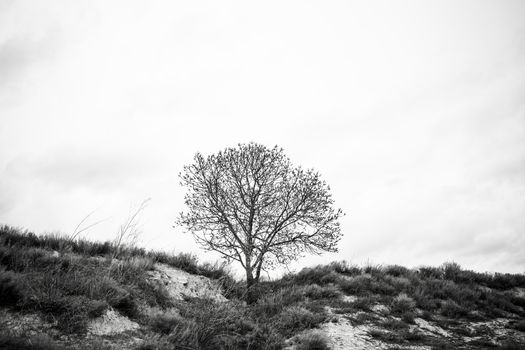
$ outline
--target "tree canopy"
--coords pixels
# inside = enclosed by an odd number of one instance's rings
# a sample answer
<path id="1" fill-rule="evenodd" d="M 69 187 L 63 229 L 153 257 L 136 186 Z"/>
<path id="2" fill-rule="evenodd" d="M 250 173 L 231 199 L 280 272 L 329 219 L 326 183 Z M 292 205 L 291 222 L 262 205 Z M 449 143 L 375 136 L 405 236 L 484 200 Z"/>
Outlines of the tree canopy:
<path id="1" fill-rule="evenodd" d="M 248 143 L 207 156 L 197 153 L 192 164 L 185 166 L 180 175 L 181 185 L 188 189 L 184 199 L 188 211 L 180 213 L 177 222 L 193 234 L 196 240 L 204 249 L 217 252 L 230 261 L 238 261 L 246 271 L 248 287 L 259 281 L 261 271 L 273 268 L 279 264 L 285 264 L 297 258 L 304 252 L 319 254 L 323 252 L 336 252 L 341 233 L 338 220 L 343 214 L 341 209 L 334 209 L 329 187 L 313 169 L 304 170 L 300 167 L 294 167 L 282 148 L 275 147 L 271 149 L 257 143 Z"/>

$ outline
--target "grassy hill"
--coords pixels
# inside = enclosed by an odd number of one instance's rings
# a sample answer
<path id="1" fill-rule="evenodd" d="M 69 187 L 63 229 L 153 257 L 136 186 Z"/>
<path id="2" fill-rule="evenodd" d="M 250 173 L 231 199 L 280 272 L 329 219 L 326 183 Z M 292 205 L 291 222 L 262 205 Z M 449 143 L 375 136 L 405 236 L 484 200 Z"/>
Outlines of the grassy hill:
<path id="1" fill-rule="evenodd" d="M 343 262 L 303 269 L 299 273 L 287 275 L 280 279 L 261 283 L 257 291 L 258 301 L 250 306 L 244 302 L 243 281 L 235 281 L 223 264 L 199 264 L 196 258 L 188 254 L 174 255 L 130 247 L 116 247 L 112 244 L 69 239 L 54 235 L 38 235 L 6 226 L 0 228 L 0 349 L 284 349 L 525 349 L 525 274 L 490 274 L 464 270 L 454 263 L 446 263 L 439 267 L 425 267 L 410 269 L 400 266 L 353 266 Z"/>

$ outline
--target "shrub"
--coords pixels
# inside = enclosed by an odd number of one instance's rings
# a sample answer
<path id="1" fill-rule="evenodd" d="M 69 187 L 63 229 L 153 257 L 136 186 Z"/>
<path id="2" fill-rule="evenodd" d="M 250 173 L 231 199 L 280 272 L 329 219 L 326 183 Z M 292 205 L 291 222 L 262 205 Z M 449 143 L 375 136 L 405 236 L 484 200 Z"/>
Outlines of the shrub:
<path id="1" fill-rule="evenodd" d="M 0 252 L 0 262 L 5 268 L 16 272 L 20 272 L 33 267 L 45 268 L 50 265 L 50 261 L 54 265 L 54 260 L 47 258 L 48 252 L 39 248 L 25 248 L 23 249 L 18 247 L 10 248 L 3 248 Z"/>
<path id="2" fill-rule="evenodd" d="M 517 306 L 521 307 L 525 309 L 525 298 L 517 296 L 512 295 L 510 298 L 510 302 Z"/>
<path id="3" fill-rule="evenodd" d="M 417 287 L 413 294 L 418 302 L 418 305 L 424 309 L 431 310 L 438 307 L 434 302 L 435 299 L 447 300 L 451 300 L 464 307 L 474 307 L 476 301 L 480 301 L 482 298 L 482 292 L 467 285 L 458 284 L 449 280 L 426 279 L 420 287 Z"/>
<path id="4" fill-rule="evenodd" d="M 409 327 L 407 323 L 394 319 L 388 319 L 380 323 L 380 326 L 386 329 L 391 330 L 400 330 L 409 329 Z"/>
<path id="5" fill-rule="evenodd" d="M 324 285 L 332 283 L 336 283 L 341 279 L 339 274 L 338 273 L 334 271 L 330 271 L 329 273 L 321 277 L 319 281 L 319 284 Z"/>
<path id="6" fill-rule="evenodd" d="M 406 277 L 401 276 L 397 277 L 387 276 L 385 280 L 386 280 L 393 289 L 398 293 L 403 291 L 407 292 L 412 289 L 413 289 L 414 285 L 414 283 L 412 282 Z"/>
<path id="7" fill-rule="evenodd" d="M 396 288 L 389 284 L 384 275 L 378 275 L 374 276 L 368 275 L 357 275 L 359 276 L 349 277 L 342 280 L 338 283 L 342 291 L 343 291 L 347 294 L 362 295 L 367 295 L 372 293 L 376 294 L 385 295 L 392 295 L 396 293 Z"/>
<path id="8" fill-rule="evenodd" d="M 247 348 L 247 339 L 259 339 L 265 331 L 252 322 L 243 304 L 236 302 L 215 303 L 207 299 L 191 298 L 184 302 L 176 305 L 180 312 L 181 318 L 169 336 L 169 339 L 171 343 L 182 348 L 215 349 L 227 348 L 225 349 Z M 279 342 L 283 339 L 279 336 Z"/>
<path id="9" fill-rule="evenodd" d="M 415 313 L 411 311 L 406 311 L 401 314 L 401 318 L 403 322 L 410 324 L 415 324 Z"/>
<path id="10" fill-rule="evenodd" d="M 376 265 L 368 264 L 363 268 L 363 272 L 374 276 L 380 276 L 384 275 L 383 269 L 381 265 Z"/>
<path id="11" fill-rule="evenodd" d="M 89 305 L 87 312 L 89 318 L 96 318 L 102 316 L 108 308 L 108 304 L 104 301 L 100 300 L 92 300 Z"/>
<path id="12" fill-rule="evenodd" d="M 351 307 L 356 309 L 365 311 L 369 311 L 371 307 L 375 302 L 376 300 L 372 297 L 367 296 L 365 297 L 360 297 L 355 300 L 356 301 L 351 302 Z"/>
<path id="13" fill-rule="evenodd" d="M 196 256 L 192 254 L 184 253 L 179 254 L 175 255 L 168 254 L 164 252 L 150 252 L 149 255 L 155 262 L 162 263 L 169 265 L 173 267 L 181 269 L 190 273 L 194 273 L 195 275 L 199 271 L 198 266 L 198 260 Z"/>
<path id="14" fill-rule="evenodd" d="M 522 321 L 517 321 L 513 326 L 513 328 L 522 332 L 525 332 L 525 320 L 520 320 Z"/>
<path id="15" fill-rule="evenodd" d="M 484 273 L 480 273 L 468 270 L 461 270 L 456 274 L 455 280 L 457 283 L 470 284 L 478 284 L 486 286 L 491 283 L 492 277 L 490 274 Z"/>
<path id="16" fill-rule="evenodd" d="M 336 262 L 332 262 L 328 265 L 330 269 L 340 274 L 351 276 L 358 275 L 362 273 L 362 271 L 360 267 L 354 265 L 350 265 L 347 261 L 338 261 Z"/>
<path id="17" fill-rule="evenodd" d="M 340 291 L 335 286 L 331 285 L 324 286 L 320 286 L 316 284 L 311 284 L 313 285 L 308 285 L 303 287 L 301 291 L 300 291 L 302 295 L 311 299 L 317 299 L 336 298 L 341 295 Z"/>
<path id="18" fill-rule="evenodd" d="M 266 292 L 257 302 L 253 308 L 254 313 L 259 316 L 270 317 L 279 313 L 286 307 L 300 302 L 306 300 L 307 298 L 313 300 L 331 298 L 336 298 L 340 296 L 339 290 L 334 286 L 321 286 L 314 284 L 310 285 L 298 286 L 290 286 L 284 287 L 275 292 Z"/>
<path id="19" fill-rule="evenodd" d="M 468 310 L 458 304 L 452 300 L 447 300 L 441 304 L 441 306 L 440 311 L 443 316 L 454 318 L 464 317 L 468 314 Z"/>
<path id="20" fill-rule="evenodd" d="M 424 310 L 421 314 L 421 316 L 420 317 L 425 320 L 429 321 L 433 320 L 433 314 L 430 312 L 426 310 Z"/>
<path id="21" fill-rule="evenodd" d="M 347 294 L 363 295 L 370 293 L 371 288 L 371 277 L 366 275 L 360 275 L 354 277 L 348 278 L 341 281 L 339 283 L 341 290 Z"/>
<path id="22" fill-rule="evenodd" d="M 271 325 L 265 324 L 256 324 L 255 327 L 240 340 L 238 342 L 238 347 L 236 348 L 259 350 L 279 350 L 283 349 L 283 338 Z"/>
<path id="23" fill-rule="evenodd" d="M 397 334 L 390 332 L 377 329 L 371 329 L 368 333 L 371 337 L 377 339 L 388 342 L 399 342 L 401 339 Z"/>
<path id="24" fill-rule="evenodd" d="M 392 295 L 396 294 L 396 289 L 381 277 L 381 279 L 376 280 L 372 280 L 370 286 L 372 292 L 377 294 L 384 295 Z"/>
<path id="25" fill-rule="evenodd" d="M 230 275 L 226 275 L 219 278 L 218 281 L 220 287 L 223 295 L 228 299 L 236 298 L 237 299 L 244 299 L 246 292 L 245 284 L 241 282 L 237 281 Z"/>
<path id="26" fill-rule="evenodd" d="M 66 333 L 73 334 L 85 334 L 89 320 L 89 315 L 97 315 L 100 311 L 100 304 L 81 296 L 45 296 L 38 301 L 38 307 L 50 321 L 57 321 L 57 328 Z"/>
<path id="27" fill-rule="evenodd" d="M 416 330 L 412 331 L 406 331 L 402 332 L 402 335 L 405 340 L 411 342 L 416 342 L 421 341 L 425 339 L 425 335 L 423 333 Z"/>
<path id="28" fill-rule="evenodd" d="M 288 275 L 283 277 L 283 279 L 292 283 L 301 284 L 314 284 L 323 285 L 327 283 L 331 283 L 335 282 L 340 279 L 336 272 L 332 270 L 329 266 L 318 265 L 318 266 L 311 268 L 304 268 L 295 275 Z"/>
<path id="29" fill-rule="evenodd" d="M 60 350 L 65 349 L 52 341 L 51 339 L 44 335 L 33 336 L 29 337 L 17 337 L 10 335 L 0 333 L 0 349 L 7 350 Z"/>
<path id="30" fill-rule="evenodd" d="M 213 263 L 205 262 L 199 266 L 199 274 L 206 277 L 213 279 L 219 279 L 227 277 L 231 277 L 231 273 L 228 266 L 225 262 L 219 263 L 217 262 Z"/>
<path id="31" fill-rule="evenodd" d="M 454 349 L 455 347 L 449 340 L 437 338 L 430 338 L 428 342 L 431 346 L 431 350 L 447 350 Z"/>
<path id="32" fill-rule="evenodd" d="M 280 314 L 276 316 L 276 326 L 283 334 L 288 335 L 292 335 L 297 332 L 306 329 L 312 328 L 325 320 L 325 315 L 315 314 L 303 307 L 299 306 L 291 306 L 284 309 Z"/>
<path id="33" fill-rule="evenodd" d="M 18 302 L 22 300 L 23 296 L 16 274 L 8 271 L 0 271 L 0 306 L 16 306 Z"/>
<path id="34" fill-rule="evenodd" d="M 351 317 L 352 323 L 352 324 L 356 324 L 358 325 L 367 323 L 372 322 L 374 323 L 377 322 L 378 318 L 377 316 L 371 313 L 361 312 L 363 313 L 359 313 L 355 316 Z"/>
<path id="35" fill-rule="evenodd" d="M 496 348 L 499 350 L 525 350 L 525 345 L 516 343 L 511 341 L 507 341 Z"/>
<path id="36" fill-rule="evenodd" d="M 169 336 L 169 341 L 178 348 L 178 347 L 196 349 L 196 348 L 201 349 L 212 348 L 218 345 L 215 337 L 216 333 L 215 329 L 212 325 L 208 326 L 204 324 L 195 322 L 194 320 L 189 320 L 181 319 Z"/>
<path id="37" fill-rule="evenodd" d="M 408 268 L 398 265 L 390 265 L 384 268 L 384 272 L 388 275 L 395 277 L 404 277 L 409 276 L 411 272 Z"/>
<path id="38" fill-rule="evenodd" d="M 419 275 L 424 279 L 442 279 L 444 275 L 443 270 L 440 268 L 433 267 L 429 266 L 423 266 L 425 267 L 420 267 L 418 270 Z"/>
<path id="39" fill-rule="evenodd" d="M 173 350 L 174 348 L 173 344 L 171 343 L 167 337 L 155 336 L 150 336 L 143 342 L 136 347 L 135 350 Z"/>
<path id="40" fill-rule="evenodd" d="M 454 262 L 446 262 L 440 267 L 443 271 L 443 278 L 449 280 L 454 281 L 456 282 L 462 271 L 460 265 Z"/>
<path id="41" fill-rule="evenodd" d="M 112 294 L 108 296 L 108 303 L 114 308 L 123 314 L 131 318 L 135 318 L 138 314 L 138 306 L 137 302 L 133 296 L 125 289 L 121 287 L 117 287 L 112 290 Z"/>
<path id="42" fill-rule="evenodd" d="M 268 317 L 274 316 L 282 311 L 284 307 L 294 302 L 302 299 L 301 295 L 293 293 L 286 293 L 291 289 L 282 289 L 278 292 L 269 294 L 259 299 L 253 308 L 254 313 L 261 316 Z"/>
<path id="43" fill-rule="evenodd" d="M 494 292 L 483 293 L 482 296 L 478 301 L 479 307 L 484 309 L 488 316 L 497 317 L 504 316 L 502 310 L 516 314 L 520 316 L 525 316 L 525 313 L 521 307 L 517 306 L 512 302 L 512 298 L 505 294 L 500 292 Z"/>
<path id="44" fill-rule="evenodd" d="M 413 312 L 416 306 L 416 303 L 414 299 L 408 296 L 404 293 L 400 294 L 394 298 L 391 304 L 391 308 L 392 312 L 397 314 L 401 314 L 409 312 Z"/>
<path id="45" fill-rule="evenodd" d="M 152 330 L 158 333 L 166 334 L 170 334 L 176 327 L 184 323 L 180 316 L 175 314 L 164 313 L 166 314 L 160 314 L 154 317 L 150 318 L 149 323 Z"/>
<path id="46" fill-rule="evenodd" d="M 500 290 L 508 290 L 515 287 L 525 287 L 525 275 L 521 274 L 514 274 L 504 273 L 506 274 L 499 273 L 495 273 L 488 287 Z"/>
<path id="47" fill-rule="evenodd" d="M 297 345 L 295 349 L 300 350 L 329 350 L 330 348 L 328 344 L 328 340 L 326 336 L 322 333 L 318 331 L 311 331 L 306 333 L 302 334 L 297 337 Z"/>

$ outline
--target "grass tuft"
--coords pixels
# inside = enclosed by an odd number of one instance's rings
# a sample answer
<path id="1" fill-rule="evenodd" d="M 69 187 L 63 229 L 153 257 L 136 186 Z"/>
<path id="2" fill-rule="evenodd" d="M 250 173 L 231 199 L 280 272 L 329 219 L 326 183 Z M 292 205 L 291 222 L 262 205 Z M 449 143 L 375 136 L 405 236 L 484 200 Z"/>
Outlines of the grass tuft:
<path id="1" fill-rule="evenodd" d="M 322 333 L 318 331 L 310 331 L 300 335 L 296 338 L 297 342 L 296 350 L 329 350 L 330 348 L 328 344 L 328 340 L 326 336 Z"/>

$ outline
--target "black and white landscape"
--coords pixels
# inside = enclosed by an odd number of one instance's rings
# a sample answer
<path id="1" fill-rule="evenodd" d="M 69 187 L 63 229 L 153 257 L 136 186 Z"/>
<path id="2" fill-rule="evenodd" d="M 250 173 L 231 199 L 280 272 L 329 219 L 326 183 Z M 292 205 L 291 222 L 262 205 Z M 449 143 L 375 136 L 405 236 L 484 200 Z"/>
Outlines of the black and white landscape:
<path id="1" fill-rule="evenodd" d="M 280 1 L 252 2 L 24 1 L 0 0 L 0 349 L 412 349 L 523 349 L 525 345 L 525 4 L 521 1 Z"/>

